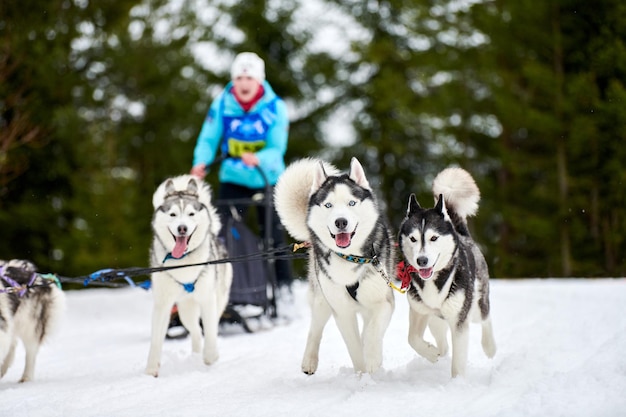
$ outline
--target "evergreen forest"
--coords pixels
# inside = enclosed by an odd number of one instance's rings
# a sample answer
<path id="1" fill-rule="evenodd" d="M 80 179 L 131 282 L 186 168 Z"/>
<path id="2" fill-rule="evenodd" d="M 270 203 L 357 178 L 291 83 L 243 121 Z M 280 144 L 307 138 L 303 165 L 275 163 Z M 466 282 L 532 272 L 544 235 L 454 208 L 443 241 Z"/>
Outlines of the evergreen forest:
<path id="1" fill-rule="evenodd" d="M 505 1 L 501 0 L 248 0 L 8 0 L 0 2 L 0 259 L 31 259 L 41 271 L 72 277 L 102 269 L 148 265 L 152 192 L 166 177 L 189 173 L 195 141 L 211 101 L 229 80 L 229 66 L 237 52 L 254 51 L 265 60 L 267 79 L 288 105 L 291 120 L 287 163 L 303 156 L 319 156 L 346 170 L 353 155 L 362 162 L 395 231 L 404 217 L 409 194 L 415 193 L 422 205 L 431 205 L 430 186 L 435 175 L 446 166 L 462 166 L 474 176 L 482 192 L 481 207 L 469 227 L 483 249 L 493 278 L 626 276 L 626 3 L 622 0 Z M 212 172 L 207 181 L 217 188 L 217 178 Z"/>

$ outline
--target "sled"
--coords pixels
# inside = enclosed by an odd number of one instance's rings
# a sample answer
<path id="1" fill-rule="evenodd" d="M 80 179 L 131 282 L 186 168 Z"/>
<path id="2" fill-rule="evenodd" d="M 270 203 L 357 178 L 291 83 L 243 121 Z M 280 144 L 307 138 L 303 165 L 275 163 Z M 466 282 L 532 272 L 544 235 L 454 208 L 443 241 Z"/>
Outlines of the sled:
<path id="1" fill-rule="evenodd" d="M 250 259 L 231 263 L 233 270 L 233 279 L 230 291 L 229 302 L 221 319 L 221 323 L 236 323 L 241 325 L 246 332 L 252 333 L 254 328 L 250 323 L 250 319 L 260 320 L 264 314 L 274 318 L 276 313 L 274 294 L 275 284 L 274 279 L 270 277 L 270 266 L 268 261 L 255 257 Z M 230 216 L 222 230 L 222 236 L 225 241 L 228 252 L 230 258 L 248 257 L 264 252 L 263 240 L 250 230 L 243 221 L 235 216 Z"/>
<path id="2" fill-rule="evenodd" d="M 248 199 L 216 200 L 215 205 L 230 207 L 231 215 L 226 221 L 226 227 L 222 228 L 221 234 L 225 241 L 230 258 L 249 257 L 249 260 L 232 262 L 233 272 L 233 281 L 231 286 L 229 302 L 221 319 L 221 323 L 236 323 L 241 325 L 245 331 L 251 333 L 259 326 L 252 326 L 252 320 L 260 321 L 264 316 L 273 319 L 277 317 L 276 299 L 277 283 L 274 264 L 274 260 L 271 256 L 263 259 L 258 255 L 267 252 L 272 248 L 273 208 L 273 190 L 263 170 L 259 166 L 255 167 L 260 173 L 265 181 L 264 193 L 259 193 Z M 250 207 L 263 205 L 265 209 L 264 228 L 264 236 L 260 237 L 251 231 L 238 214 L 235 208 L 236 205 Z"/>

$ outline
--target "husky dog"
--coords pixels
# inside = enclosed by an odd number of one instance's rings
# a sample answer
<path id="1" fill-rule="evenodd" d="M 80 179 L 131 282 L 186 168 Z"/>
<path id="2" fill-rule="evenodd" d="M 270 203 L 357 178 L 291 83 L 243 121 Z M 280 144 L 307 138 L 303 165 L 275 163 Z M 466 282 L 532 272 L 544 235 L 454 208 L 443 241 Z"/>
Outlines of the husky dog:
<path id="1" fill-rule="evenodd" d="M 433 182 L 433 191 L 436 201 L 435 207 L 430 209 L 421 208 L 414 195 L 410 195 L 406 217 L 401 225 L 399 235 L 399 246 L 409 265 L 410 282 L 408 296 L 410 308 L 409 325 L 409 343 L 418 354 L 433 362 L 448 352 L 447 329 L 451 328 L 452 354 L 452 377 L 464 375 L 467 361 L 470 320 L 482 323 L 482 347 L 488 357 L 494 357 L 496 349 L 489 312 L 489 278 L 487 264 L 482 254 L 470 235 L 466 219 L 476 213 L 480 196 L 479 189 L 470 174 L 461 168 L 449 168 L 440 172 Z M 425 341 L 423 336 L 427 324 L 435 339 L 436 347 Z"/>
<path id="2" fill-rule="evenodd" d="M 0 260 L 0 359 L 1 369 L 0 377 L 5 375 L 14 360 L 15 349 L 18 337 L 22 342 L 25 349 L 25 367 L 20 382 L 30 381 L 34 379 L 35 363 L 40 346 L 53 331 L 60 320 L 65 306 L 65 296 L 61 289 L 52 283 L 46 281 L 36 273 L 36 268 L 31 262 L 23 260 L 16 260 L 4 261 Z M 11 287 L 20 287 L 26 285 L 30 288 L 15 292 L 5 292 Z"/>
<path id="3" fill-rule="evenodd" d="M 203 361 L 208 365 L 214 363 L 218 358 L 217 344 L 218 324 L 227 303 L 232 279 L 232 266 L 226 263 L 179 268 L 153 273 L 151 278 L 154 298 L 151 345 L 145 373 L 158 377 L 162 348 L 172 307 L 176 302 L 181 321 L 191 335 L 193 353 L 199 353 L 202 345 L 202 331 L 204 331 Z M 189 175 L 183 175 L 165 180 L 153 194 L 154 213 L 152 221 L 153 237 L 150 260 L 152 267 L 194 264 L 226 258 L 226 249 L 217 237 L 221 226 L 215 207 L 211 204 L 211 190 L 204 181 Z"/>
<path id="4" fill-rule="evenodd" d="M 353 157 L 349 174 L 341 174 L 331 165 L 316 159 L 302 159 L 291 164 L 279 179 L 275 191 L 276 208 L 283 224 L 293 238 L 310 243 L 308 271 L 309 287 L 309 300 L 312 311 L 311 322 L 301 370 L 308 375 L 317 371 L 319 350 L 323 330 L 331 315 L 333 315 L 347 348 L 356 372 L 374 372 L 381 367 L 383 338 L 394 308 L 394 298 L 387 273 L 394 273 L 393 248 L 391 236 L 381 215 L 370 185 L 358 160 Z M 361 315 L 364 323 L 360 332 L 357 314 Z"/>

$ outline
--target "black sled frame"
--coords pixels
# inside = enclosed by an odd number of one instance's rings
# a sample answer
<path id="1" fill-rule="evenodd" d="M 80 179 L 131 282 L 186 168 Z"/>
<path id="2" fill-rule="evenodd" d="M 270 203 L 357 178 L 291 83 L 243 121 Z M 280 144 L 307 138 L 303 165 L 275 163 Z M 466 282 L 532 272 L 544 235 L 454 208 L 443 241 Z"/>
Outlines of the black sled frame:
<path id="1" fill-rule="evenodd" d="M 261 252 L 268 253 L 267 259 L 253 259 L 241 262 L 233 262 L 233 280 L 228 304 L 221 318 L 220 323 L 236 323 L 241 325 L 245 331 L 250 333 L 255 332 L 248 319 L 261 319 L 263 315 L 273 319 L 277 317 L 277 305 L 276 301 L 277 281 L 274 258 L 270 251 L 273 246 L 273 192 L 266 175 L 260 167 L 255 166 L 263 178 L 265 183 L 264 192 L 257 194 L 250 198 L 218 200 L 213 203 L 217 206 L 229 206 L 232 215 L 225 219 L 225 224 L 221 231 L 230 257 L 235 257 L 255 254 Z M 263 236 L 259 237 L 249 229 L 245 223 L 245 219 L 241 219 L 236 211 L 236 206 L 256 207 L 261 205 L 264 207 Z M 253 306 L 262 308 L 262 313 L 252 316 L 245 316 L 239 313 L 244 306 Z"/>

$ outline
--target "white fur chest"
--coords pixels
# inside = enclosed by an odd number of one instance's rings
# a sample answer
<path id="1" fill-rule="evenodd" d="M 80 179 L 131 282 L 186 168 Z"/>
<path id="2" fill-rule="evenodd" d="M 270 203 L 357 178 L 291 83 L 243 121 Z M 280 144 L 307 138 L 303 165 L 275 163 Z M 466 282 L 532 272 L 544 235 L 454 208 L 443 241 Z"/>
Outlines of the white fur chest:
<path id="1" fill-rule="evenodd" d="M 453 280 L 452 278 L 457 270 L 453 270 L 449 278 L 440 290 L 435 283 L 435 278 L 425 282 L 423 288 L 416 286 L 415 287 L 421 299 L 421 303 L 417 303 L 411 298 L 409 298 L 416 306 L 420 310 L 424 313 L 436 313 L 440 316 L 446 308 L 449 301 L 451 301 L 449 297 L 449 293 Z"/>
<path id="2" fill-rule="evenodd" d="M 387 297 L 387 294 L 390 290 L 382 278 L 377 276 L 378 274 L 371 264 L 361 264 L 348 261 L 336 255 L 331 253 L 330 262 L 318 266 L 316 273 L 322 291 L 329 304 L 335 308 L 339 305 L 345 305 L 347 300 L 354 301 L 346 289 L 358 282 L 357 297 L 360 303 L 379 302 Z M 359 305 L 355 303 L 355 308 Z"/>

